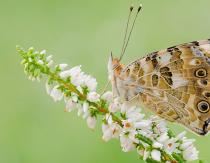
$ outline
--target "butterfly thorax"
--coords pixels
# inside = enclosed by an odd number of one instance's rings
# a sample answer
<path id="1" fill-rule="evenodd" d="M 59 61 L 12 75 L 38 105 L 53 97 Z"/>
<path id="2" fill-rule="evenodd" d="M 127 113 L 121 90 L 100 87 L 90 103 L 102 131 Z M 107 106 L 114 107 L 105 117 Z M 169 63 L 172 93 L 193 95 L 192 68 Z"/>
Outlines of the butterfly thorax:
<path id="1" fill-rule="evenodd" d="M 112 90 L 115 97 L 118 96 L 120 96 L 120 94 L 117 81 L 120 76 L 122 71 L 124 67 L 124 65 L 120 63 L 119 59 L 117 58 L 112 58 L 112 54 L 109 59 L 108 65 L 108 69 L 109 79 L 111 82 L 112 86 Z"/>
<path id="2" fill-rule="evenodd" d="M 114 73 L 115 76 L 119 76 L 120 75 L 122 70 L 123 70 L 124 66 L 125 65 L 121 64 L 118 58 L 114 58 L 112 62 Z"/>

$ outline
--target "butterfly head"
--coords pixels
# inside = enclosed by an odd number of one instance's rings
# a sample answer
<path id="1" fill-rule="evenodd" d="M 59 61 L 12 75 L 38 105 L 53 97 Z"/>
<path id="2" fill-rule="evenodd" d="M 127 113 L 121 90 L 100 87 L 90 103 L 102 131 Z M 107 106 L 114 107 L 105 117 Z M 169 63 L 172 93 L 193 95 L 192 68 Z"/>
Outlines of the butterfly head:
<path id="1" fill-rule="evenodd" d="M 119 62 L 121 61 L 117 58 L 113 58 L 112 53 L 109 58 L 108 65 L 108 73 L 109 79 L 111 82 L 114 95 L 119 95 L 119 92 L 117 86 L 117 81 L 116 83 L 117 78 L 120 74 L 123 69 L 124 65 Z"/>

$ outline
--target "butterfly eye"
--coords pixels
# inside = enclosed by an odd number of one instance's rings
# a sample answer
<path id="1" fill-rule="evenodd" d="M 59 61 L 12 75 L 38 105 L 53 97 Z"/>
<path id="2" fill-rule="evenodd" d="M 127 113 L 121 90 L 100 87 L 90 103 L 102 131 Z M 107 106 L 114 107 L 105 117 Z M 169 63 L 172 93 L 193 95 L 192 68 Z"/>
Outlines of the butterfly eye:
<path id="1" fill-rule="evenodd" d="M 202 78 L 207 76 L 207 71 L 205 69 L 201 68 L 201 69 L 196 70 L 195 75 L 197 77 Z"/>
<path id="2" fill-rule="evenodd" d="M 207 113 L 208 112 L 210 108 L 208 102 L 204 101 L 200 101 L 197 106 L 199 111 L 202 113 Z"/>

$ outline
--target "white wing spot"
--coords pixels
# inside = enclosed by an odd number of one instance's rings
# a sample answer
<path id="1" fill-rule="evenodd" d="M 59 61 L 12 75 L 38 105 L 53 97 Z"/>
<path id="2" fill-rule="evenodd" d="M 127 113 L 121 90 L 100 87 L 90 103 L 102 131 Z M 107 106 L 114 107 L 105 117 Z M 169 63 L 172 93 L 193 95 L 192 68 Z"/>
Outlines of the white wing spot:
<path id="1" fill-rule="evenodd" d="M 161 57 L 159 60 L 160 64 L 166 64 L 170 62 L 171 57 L 172 57 L 170 53 L 166 53 L 168 54 L 165 54 L 162 56 Z"/>
<path id="2" fill-rule="evenodd" d="M 177 88 L 182 86 L 186 86 L 188 84 L 188 80 L 184 79 L 180 74 L 174 74 L 172 77 L 173 85 L 172 86 L 173 88 Z"/>
<path id="3" fill-rule="evenodd" d="M 195 66 L 196 65 L 200 65 L 200 63 L 201 65 L 200 60 L 196 59 L 192 59 L 189 63 L 191 65 Z"/>
<path id="4" fill-rule="evenodd" d="M 143 71 L 146 73 L 148 72 L 150 67 L 149 66 L 147 63 L 146 64 L 142 66 Z"/>
<path id="5" fill-rule="evenodd" d="M 207 52 L 210 52 L 210 45 L 208 44 L 203 44 L 205 45 L 201 45 L 199 46 Z"/>

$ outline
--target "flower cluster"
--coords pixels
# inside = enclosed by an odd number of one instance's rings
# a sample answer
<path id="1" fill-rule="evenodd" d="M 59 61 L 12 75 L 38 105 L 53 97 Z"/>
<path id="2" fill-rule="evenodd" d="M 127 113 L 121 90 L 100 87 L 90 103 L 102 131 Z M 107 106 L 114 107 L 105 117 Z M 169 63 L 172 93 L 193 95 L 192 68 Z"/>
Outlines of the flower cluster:
<path id="1" fill-rule="evenodd" d="M 47 56 L 45 51 L 38 52 L 31 48 L 27 51 L 25 51 L 18 47 L 17 49 L 23 59 L 22 63 L 24 66 L 24 70 L 31 80 L 39 80 L 44 76 L 46 79 L 46 92 L 57 102 L 63 99 L 66 105 L 65 111 L 70 112 L 76 109 L 78 116 L 82 116 L 86 120 L 87 124 L 90 129 L 95 129 L 98 116 L 102 116 L 102 129 L 103 135 L 102 137 L 104 141 L 108 141 L 113 138 L 116 138 L 120 140 L 122 150 L 125 152 L 136 150 L 140 157 L 147 162 L 163 162 L 170 163 L 192 161 L 198 159 L 198 152 L 194 146 L 194 140 L 185 138 L 185 131 L 175 136 L 167 127 L 165 121 L 155 116 L 145 118 L 145 115 L 141 111 L 141 109 L 135 106 L 130 106 L 128 103 L 122 102 L 117 98 L 113 98 L 112 93 L 108 91 L 101 95 L 99 95 L 96 91 L 97 84 L 96 79 L 88 75 L 81 71 L 81 66 L 76 66 L 70 69 L 67 64 L 62 64 L 54 65 L 54 63 L 51 56 Z"/>
<path id="2" fill-rule="evenodd" d="M 127 152 L 136 149 L 138 153 L 142 159 L 147 161 L 151 159 L 160 162 L 165 162 L 167 156 L 171 156 L 178 160 L 182 160 L 182 162 L 187 161 L 192 161 L 198 159 L 198 152 L 192 143 L 196 140 L 192 139 L 187 139 L 185 136 L 186 132 L 185 131 L 181 133 L 176 136 L 172 134 L 170 130 L 166 126 L 165 121 L 161 119 L 156 116 L 152 116 L 145 120 L 145 115 L 141 112 L 140 108 L 133 106 L 129 106 L 129 104 L 124 103 L 118 105 L 119 111 L 121 115 L 122 121 L 121 119 L 122 124 L 120 125 L 112 120 L 112 116 L 110 114 L 113 109 L 112 105 L 116 105 L 116 101 L 115 104 L 110 104 L 109 107 L 110 112 L 105 116 L 105 120 L 102 126 L 103 138 L 106 142 L 112 138 L 119 138 L 121 143 L 122 151 Z"/>

